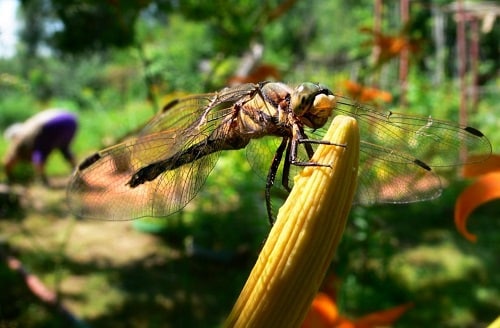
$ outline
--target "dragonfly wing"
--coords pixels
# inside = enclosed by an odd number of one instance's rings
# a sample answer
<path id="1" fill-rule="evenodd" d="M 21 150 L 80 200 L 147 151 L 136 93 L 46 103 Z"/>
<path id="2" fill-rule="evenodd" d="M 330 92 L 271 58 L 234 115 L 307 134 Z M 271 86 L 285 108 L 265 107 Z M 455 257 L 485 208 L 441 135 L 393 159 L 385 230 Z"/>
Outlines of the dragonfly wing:
<path id="1" fill-rule="evenodd" d="M 83 217 L 114 220 L 127 220 L 147 216 L 165 216 L 173 213 L 181 209 L 194 197 L 205 181 L 207 176 L 213 168 L 218 158 L 218 152 L 203 157 L 173 170 L 165 171 L 155 179 L 132 188 L 127 184 L 131 177 L 139 168 L 143 167 L 143 160 L 135 157 L 135 149 L 139 146 L 133 141 L 117 145 L 97 153 L 93 156 L 95 161 L 79 168 L 74 174 L 68 187 L 68 198 L 71 210 L 76 216 Z M 168 144 L 168 139 L 163 140 Z"/>
<path id="2" fill-rule="evenodd" d="M 382 112 L 373 107 L 360 104 L 348 98 L 337 96 L 337 105 L 334 113 L 352 116 L 357 120 L 361 136 L 358 188 L 356 199 L 356 203 L 368 204 L 373 203 L 405 203 L 433 199 L 440 195 L 442 187 L 439 179 L 434 170 L 436 168 L 454 166 L 468 163 L 459 157 L 463 146 L 472 154 L 481 154 L 475 157 L 473 161 L 480 161 L 486 159 L 491 152 L 491 145 L 486 137 L 475 129 L 450 122 L 432 119 L 433 118 L 386 112 Z M 309 132 L 309 136 L 316 139 L 321 139 L 328 124 L 324 128 Z"/>
<path id="3" fill-rule="evenodd" d="M 407 145 L 412 154 L 432 167 L 444 167 L 461 165 L 484 161 L 490 156 L 492 149 L 490 142 L 481 132 L 473 128 L 441 120 L 436 120 L 430 117 L 420 117 L 395 113 L 391 113 L 388 119 L 392 126 L 396 126 L 408 134 Z M 471 155 L 475 155 L 473 159 L 463 158 L 459 155 L 462 150 L 466 150 Z"/>
<path id="4" fill-rule="evenodd" d="M 451 122 L 433 119 L 434 118 L 387 112 L 382 112 L 372 106 L 362 105 L 345 97 L 338 97 L 337 106 L 335 110 L 337 114 L 349 115 L 357 119 L 360 128 L 361 140 L 384 148 L 389 152 L 394 151 L 409 156 L 393 156 L 392 161 L 406 163 L 416 159 L 432 167 L 443 167 L 460 165 L 470 163 L 460 157 L 460 152 L 464 148 L 472 154 L 479 154 L 483 156 L 476 156 L 474 161 L 482 161 L 491 155 L 491 145 L 487 138 L 480 132 L 472 128 Z"/>
<path id="5" fill-rule="evenodd" d="M 74 173 L 68 187 L 68 198 L 71 210 L 78 216 L 115 220 L 125 220 L 147 216 L 166 216 L 183 208 L 198 192 L 218 159 L 217 144 L 212 151 L 197 159 L 161 173 L 156 178 L 133 187 L 129 185 L 130 178 L 141 169 L 151 164 L 171 159 L 184 152 L 188 152 L 191 147 L 204 141 L 223 121 L 232 111 L 232 107 L 237 100 L 250 94 L 256 89 L 253 84 L 230 89 L 225 89 L 218 93 L 193 96 L 173 102 L 147 124 L 138 137 L 96 153 L 83 162 Z"/>
<path id="6" fill-rule="evenodd" d="M 176 99 L 165 105 L 161 111 L 149 121 L 139 135 L 139 137 L 153 134 L 164 131 L 183 131 L 197 122 L 209 122 L 218 121 L 223 117 L 230 113 L 232 105 L 242 98 L 250 95 L 256 91 L 258 86 L 254 84 L 246 84 L 234 87 L 222 89 L 220 92 L 195 95 L 186 97 L 181 99 Z"/>
<path id="7" fill-rule="evenodd" d="M 411 161 L 406 154 L 398 152 L 389 152 L 385 148 L 374 145 L 368 144 L 362 141 L 360 149 L 360 164 L 358 170 L 358 187 L 354 202 L 358 204 L 391 203 L 406 203 L 433 199 L 437 197 L 441 194 L 441 180 L 435 172 L 421 166 L 417 163 Z M 406 161 L 400 160 L 406 156 Z"/>
<path id="8" fill-rule="evenodd" d="M 201 94 L 174 100 L 169 103 L 155 116 L 150 120 L 139 134 L 138 140 L 147 140 L 147 142 L 138 142 L 133 150 L 136 158 L 140 158 L 145 165 L 157 161 L 168 158 L 187 148 L 185 141 L 188 140 L 192 144 L 205 138 L 221 123 L 224 118 L 232 112 L 234 104 L 239 100 L 252 94 L 258 87 L 254 84 L 246 84 L 231 88 L 227 88 L 215 93 Z M 164 134 L 168 134 L 168 137 L 175 140 L 177 142 L 163 142 Z"/>
<path id="9" fill-rule="evenodd" d="M 273 158 L 280 143 L 280 138 L 275 136 L 268 136 L 258 139 L 254 139 L 250 141 L 246 148 L 246 156 L 249 163 L 251 167 L 256 174 L 264 182 L 266 181 Z M 282 174 L 278 173 L 275 179 L 280 179 Z M 282 183 L 278 180 L 275 182 L 280 184 Z M 282 161 L 285 160 L 284 155 Z"/>

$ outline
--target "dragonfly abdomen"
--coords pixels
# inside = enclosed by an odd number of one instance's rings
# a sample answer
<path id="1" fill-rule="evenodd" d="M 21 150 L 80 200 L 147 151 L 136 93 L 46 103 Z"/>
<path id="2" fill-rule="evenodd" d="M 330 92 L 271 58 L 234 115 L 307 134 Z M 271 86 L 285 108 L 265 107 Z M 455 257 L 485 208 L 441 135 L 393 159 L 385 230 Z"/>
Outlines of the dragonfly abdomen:
<path id="1" fill-rule="evenodd" d="M 214 138 L 213 134 L 206 139 L 191 146 L 167 159 L 155 162 L 141 168 L 133 175 L 127 184 L 132 188 L 134 188 L 146 182 L 154 180 L 161 174 L 167 171 L 176 169 L 184 165 L 191 163 L 215 152 L 225 150 L 234 150 L 244 148 L 248 143 L 250 139 L 242 138 L 237 135 L 231 138 Z"/>

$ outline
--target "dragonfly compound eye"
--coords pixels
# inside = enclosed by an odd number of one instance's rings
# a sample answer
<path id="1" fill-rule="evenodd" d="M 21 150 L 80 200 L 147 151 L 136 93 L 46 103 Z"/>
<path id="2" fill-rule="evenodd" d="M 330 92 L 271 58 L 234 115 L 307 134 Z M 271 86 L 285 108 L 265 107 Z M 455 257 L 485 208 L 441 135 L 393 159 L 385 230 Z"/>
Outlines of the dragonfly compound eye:
<path id="1" fill-rule="evenodd" d="M 291 96 L 291 106 L 293 111 L 296 116 L 301 116 L 310 109 L 313 105 L 315 96 L 320 89 L 320 87 L 313 83 L 307 82 L 299 85 L 293 92 Z"/>
<path id="2" fill-rule="evenodd" d="M 291 97 L 291 104 L 294 114 L 302 118 L 304 124 L 314 129 L 322 127 L 326 122 L 330 116 L 335 104 L 335 98 L 330 90 L 318 84 L 307 82 L 300 85 L 294 91 Z"/>

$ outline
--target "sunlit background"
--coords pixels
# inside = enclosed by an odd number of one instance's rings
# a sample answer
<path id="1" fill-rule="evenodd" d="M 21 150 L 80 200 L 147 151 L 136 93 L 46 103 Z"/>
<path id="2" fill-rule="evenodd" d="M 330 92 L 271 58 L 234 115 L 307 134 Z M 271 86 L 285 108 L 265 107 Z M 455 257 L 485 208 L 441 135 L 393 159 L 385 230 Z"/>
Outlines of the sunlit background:
<path id="1" fill-rule="evenodd" d="M 211 2 L 155 0 L 131 1 L 0 0 L 0 132 L 47 108 L 64 108 L 79 115 L 79 129 L 71 148 L 79 161 L 100 149 L 110 146 L 133 134 L 168 101 L 189 94 L 215 91 L 227 86 L 267 80 L 296 84 L 305 81 L 320 82 L 338 93 L 383 109 L 447 120 L 476 127 L 488 136 L 496 154 L 500 143 L 499 115 L 500 91 L 500 7 L 496 2 L 406 1 L 328 1 L 324 0 L 220 1 Z M 269 230 L 264 199 L 265 181 L 251 169 L 244 150 L 224 153 L 196 198 L 180 212 L 168 217 L 115 222 L 96 220 L 77 220 L 67 209 L 65 189 L 71 170 L 59 152 L 51 155 L 46 166 L 50 187 L 41 184 L 29 162 L 16 168 L 13 183 L 8 184 L 3 163 L 0 168 L 0 327 L 221 327 L 243 286 Z M 466 226 L 479 238 L 473 244 L 465 238 L 454 227 L 454 206 L 461 192 L 476 179 L 463 179 L 460 166 L 442 171 L 445 190 L 440 198 L 428 202 L 400 205 L 354 206 L 342 242 L 323 287 L 343 318 L 353 322 L 370 314 L 403 306 L 405 311 L 378 324 L 399 327 L 485 327 L 500 314 L 500 216 L 500 201 L 490 201 L 473 212 Z M 10 142 L 0 139 L 0 156 L 5 156 Z M 279 194 L 274 202 L 278 204 L 285 197 Z"/>

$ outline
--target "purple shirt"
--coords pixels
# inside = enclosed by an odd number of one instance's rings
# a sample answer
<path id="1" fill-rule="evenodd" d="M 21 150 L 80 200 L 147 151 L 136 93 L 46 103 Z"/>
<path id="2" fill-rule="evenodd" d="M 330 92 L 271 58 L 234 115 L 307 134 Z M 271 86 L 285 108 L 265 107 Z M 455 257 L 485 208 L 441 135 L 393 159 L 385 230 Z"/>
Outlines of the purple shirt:
<path id="1" fill-rule="evenodd" d="M 43 165 L 52 151 L 56 149 L 60 149 L 66 160 L 71 162 L 73 157 L 69 149 L 70 144 L 74 136 L 77 129 L 77 117 L 73 114 L 64 110 L 54 109 L 50 109 L 41 112 L 33 116 L 23 123 L 16 126 L 11 134 L 11 144 L 5 160 L 7 166 L 9 167 L 19 160 L 31 161 L 35 164 L 39 165 Z"/>
<path id="2" fill-rule="evenodd" d="M 53 149 L 60 149 L 66 159 L 70 159 L 72 156 L 69 147 L 77 129 L 77 119 L 74 114 L 67 112 L 60 112 L 55 115 L 44 123 L 41 127 L 34 141 L 32 155 L 32 161 L 36 164 L 44 163 Z"/>

